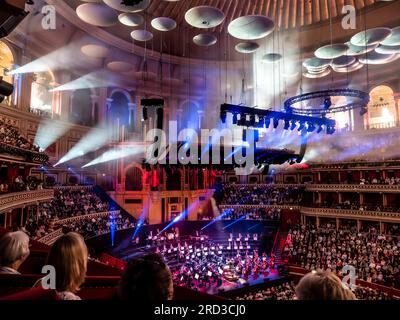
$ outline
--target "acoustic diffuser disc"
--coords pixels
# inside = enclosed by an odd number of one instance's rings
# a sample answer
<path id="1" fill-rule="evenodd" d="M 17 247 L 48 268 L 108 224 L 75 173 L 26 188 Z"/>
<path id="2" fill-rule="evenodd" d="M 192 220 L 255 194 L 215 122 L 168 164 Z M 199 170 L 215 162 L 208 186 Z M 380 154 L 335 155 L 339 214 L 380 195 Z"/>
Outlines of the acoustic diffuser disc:
<path id="1" fill-rule="evenodd" d="M 208 28 L 213 28 L 221 24 L 225 18 L 225 16 L 223 12 L 217 8 L 209 6 L 198 6 L 188 10 L 185 15 L 185 19 L 188 24 L 194 27 L 207 29 Z"/>
<path id="2" fill-rule="evenodd" d="M 231 22 L 228 26 L 228 33 L 232 36 L 238 39 L 245 40 L 255 40 L 263 38 L 267 36 L 273 32 L 275 26 L 273 20 L 265 16 L 259 15 L 249 15 L 237 18 Z"/>
<path id="3" fill-rule="evenodd" d="M 80 5 L 76 8 L 76 12 L 79 18 L 83 21 L 87 23 L 95 26 L 104 27 L 108 27 L 116 24 L 118 20 L 118 16 L 116 12 L 107 6 L 101 3 L 86 3 Z"/>

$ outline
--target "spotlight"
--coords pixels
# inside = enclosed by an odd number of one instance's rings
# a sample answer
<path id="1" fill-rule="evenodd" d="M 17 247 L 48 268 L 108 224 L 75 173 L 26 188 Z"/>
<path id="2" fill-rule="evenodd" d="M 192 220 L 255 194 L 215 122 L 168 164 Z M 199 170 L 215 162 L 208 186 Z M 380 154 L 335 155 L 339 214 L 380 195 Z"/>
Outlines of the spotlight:
<path id="1" fill-rule="evenodd" d="M 363 107 L 360 109 L 360 116 L 364 116 L 368 111 L 367 108 Z"/>
<path id="2" fill-rule="evenodd" d="M 259 128 L 263 128 L 265 124 L 265 120 L 264 117 L 260 116 L 259 119 L 258 126 Z"/>
<path id="3" fill-rule="evenodd" d="M 295 129 L 297 125 L 295 121 L 292 121 L 291 124 L 290 129 L 291 131 L 295 130 Z"/>
<path id="4" fill-rule="evenodd" d="M 0 77 L 0 104 L 5 98 L 5 97 L 9 96 L 13 93 L 14 89 L 14 87 L 13 85 L 6 82 L 2 80 L 2 77 Z"/>
<path id="5" fill-rule="evenodd" d="M 235 126 L 238 122 L 238 114 L 234 113 L 236 114 L 233 114 L 233 124 L 235 124 Z"/>
<path id="6" fill-rule="evenodd" d="M 330 97 L 327 97 L 324 101 L 324 107 L 326 110 L 330 108 L 332 106 L 332 102 Z"/>
<path id="7" fill-rule="evenodd" d="M 279 119 L 274 118 L 273 121 L 273 126 L 275 130 L 279 125 Z"/>
<path id="8" fill-rule="evenodd" d="M 311 133 L 314 132 L 316 128 L 314 124 L 312 123 L 308 123 L 307 132 Z"/>
<path id="9" fill-rule="evenodd" d="M 251 127 L 254 127 L 256 123 L 256 119 L 255 115 L 250 115 L 250 119 L 249 124 Z"/>
<path id="10" fill-rule="evenodd" d="M 285 120 L 284 123 L 284 130 L 288 130 L 290 126 L 290 124 L 289 120 Z"/>
<path id="11" fill-rule="evenodd" d="M 334 127 L 330 126 L 328 126 L 327 129 L 327 134 L 330 135 L 334 134 L 336 130 Z"/>
<path id="12" fill-rule="evenodd" d="M 300 124 L 298 130 L 298 131 L 302 131 L 305 127 L 305 123 L 304 122 L 300 122 Z"/>
<path id="13" fill-rule="evenodd" d="M 221 112 L 221 119 L 222 123 L 224 123 L 225 125 L 227 117 L 227 113 L 225 112 Z"/>
<path id="14" fill-rule="evenodd" d="M 246 116 L 246 115 L 241 114 L 240 123 L 241 126 L 246 126 L 246 121 L 247 123 Z"/>
<path id="15" fill-rule="evenodd" d="M 320 125 L 317 131 L 317 133 L 321 133 L 323 129 L 323 127 L 324 126 Z"/>

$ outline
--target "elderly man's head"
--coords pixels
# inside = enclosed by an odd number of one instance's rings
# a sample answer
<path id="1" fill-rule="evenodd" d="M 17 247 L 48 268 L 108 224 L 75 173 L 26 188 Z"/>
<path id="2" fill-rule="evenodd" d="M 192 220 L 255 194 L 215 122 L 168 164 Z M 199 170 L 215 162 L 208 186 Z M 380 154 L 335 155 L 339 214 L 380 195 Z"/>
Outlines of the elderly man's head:
<path id="1" fill-rule="evenodd" d="M 19 266 L 23 263 L 30 253 L 29 246 L 29 237 L 24 232 L 20 231 L 13 232 L 7 233 L 0 237 L 0 267 L 8 267 L 18 271 Z"/>

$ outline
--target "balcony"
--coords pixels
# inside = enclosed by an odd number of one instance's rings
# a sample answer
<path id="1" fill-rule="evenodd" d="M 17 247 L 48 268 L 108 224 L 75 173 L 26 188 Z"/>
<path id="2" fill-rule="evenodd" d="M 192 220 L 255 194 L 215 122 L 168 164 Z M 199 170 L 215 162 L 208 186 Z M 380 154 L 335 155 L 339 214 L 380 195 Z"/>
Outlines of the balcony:
<path id="1" fill-rule="evenodd" d="M 300 207 L 300 212 L 307 216 L 313 216 L 335 218 L 354 219 L 376 221 L 386 222 L 393 223 L 399 223 L 400 219 L 400 212 L 393 212 L 371 211 L 356 210 L 342 209 L 320 208 Z"/>
<path id="2" fill-rule="evenodd" d="M 371 184 L 364 185 L 358 184 L 307 184 L 305 191 L 330 192 L 352 192 L 375 193 L 400 193 L 400 185 L 393 185 Z"/>
<path id="3" fill-rule="evenodd" d="M 28 205 L 34 205 L 40 202 L 44 202 L 53 200 L 54 195 L 54 189 L 42 189 L 44 190 L 39 190 L 13 193 L 1 195 L 0 198 L 0 213 L 8 212 L 12 210 L 17 208 L 21 208 Z"/>

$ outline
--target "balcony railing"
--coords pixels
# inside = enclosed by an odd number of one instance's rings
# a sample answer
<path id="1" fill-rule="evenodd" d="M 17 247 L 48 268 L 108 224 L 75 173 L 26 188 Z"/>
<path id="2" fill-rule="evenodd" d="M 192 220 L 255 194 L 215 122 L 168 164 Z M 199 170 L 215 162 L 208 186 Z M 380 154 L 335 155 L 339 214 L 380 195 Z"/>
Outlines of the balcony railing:
<path id="1" fill-rule="evenodd" d="M 372 184 L 341 184 L 306 184 L 306 191 L 321 191 L 355 192 L 378 193 L 382 192 L 389 193 L 400 193 L 400 185 L 394 185 Z"/>
<path id="2" fill-rule="evenodd" d="M 0 154 L 8 154 L 12 156 L 21 157 L 27 162 L 33 163 L 37 163 L 42 164 L 46 163 L 49 159 L 48 155 L 44 153 L 25 149 L 9 145 L 4 143 L 0 143 Z"/>
<path id="3" fill-rule="evenodd" d="M 305 215 L 317 216 L 322 217 L 340 218 L 357 219 L 366 220 L 387 222 L 398 223 L 400 220 L 400 212 L 393 212 L 371 211 L 360 210 L 340 209 L 322 208 L 300 207 L 300 212 Z"/>
<path id="4" fill-rule="evenodd" d="M 42 202 L 50 201 L 54 196 L 54 189 L 44 189 L 42 190 L 36 190 L 32 191 L 20 192 L 5 194 L 0 196 L 0 213 L 7 212 L 17 208 L 21 208 L 27 205 L 33 205 Z"/>

